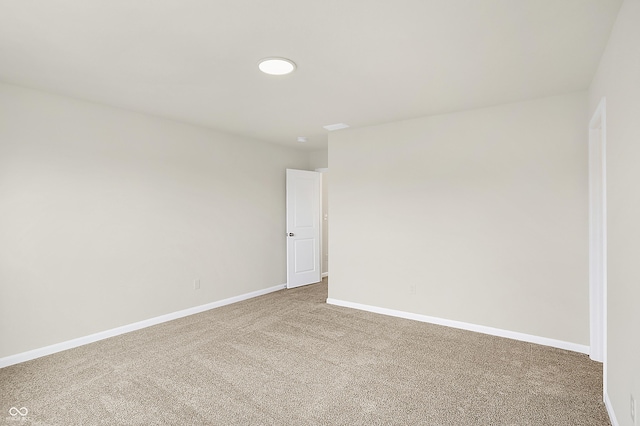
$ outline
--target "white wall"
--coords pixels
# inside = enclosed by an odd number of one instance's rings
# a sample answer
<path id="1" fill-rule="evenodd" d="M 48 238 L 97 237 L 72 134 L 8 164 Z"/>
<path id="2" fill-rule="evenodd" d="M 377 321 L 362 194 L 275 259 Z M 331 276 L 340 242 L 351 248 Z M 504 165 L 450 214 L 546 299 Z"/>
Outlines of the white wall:
<path id="1" fill-rule="evenodd" d="M 322 150 L 318 150 L 309 152 L 309 169 L 314 170 L 320 168 L 328 168 L 328 152 L 326 148 Z"/>
<path id="2" fill-rule="evenodd" d="M 137 113 L 0 84 L 0 358 L 194 306 L 286 283 L 285 209 L 285 168 L 307 169 L 309 158 L 307 153 Z M 201 279 L 201 290 L 193 290 L 193 279 Z"/>
<path id="3" fill-rule="evenodd" d="M 583 345 L 589 345 L 588 264 L 587 95 L 583 92 L 556 97 L 331 133 L 329 139 L 329 162 L 331 171 L 330 234 L 331 274 L 329 298 L 508 330 Z"/>
<path id="4" fill-rule="evenodd" d="M 629 405 L 631 393 L 635 396 L 638 413 L 636 424 L 640 424 L 640 103 L 640 0 L 628 0 L 623 3 L 598 70 L 589 92 L 590 114 L 594 112 L 602 96 L 606 97 L 607 143 L 608 253 L 608 394 L 620 426 L 632 426 Z"/>

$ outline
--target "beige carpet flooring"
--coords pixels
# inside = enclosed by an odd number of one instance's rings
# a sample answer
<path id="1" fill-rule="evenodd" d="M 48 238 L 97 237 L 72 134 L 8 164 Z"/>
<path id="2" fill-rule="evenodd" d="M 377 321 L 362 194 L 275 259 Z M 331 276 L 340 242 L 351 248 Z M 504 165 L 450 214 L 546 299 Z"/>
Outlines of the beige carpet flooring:
<path id="1" fill-rule="evenodd" d="M 448 328 L 327 305 L 327 284 L 323 283 L 278 292 L 6 368 L 0 370 L 0 421 L 10 425 L 423 425 L 609 425 L 601 398 L 601 366 L 581 354 Z M 29 411 L 26 417 L 8 415 L 11 407 L 26 407 Z"/>

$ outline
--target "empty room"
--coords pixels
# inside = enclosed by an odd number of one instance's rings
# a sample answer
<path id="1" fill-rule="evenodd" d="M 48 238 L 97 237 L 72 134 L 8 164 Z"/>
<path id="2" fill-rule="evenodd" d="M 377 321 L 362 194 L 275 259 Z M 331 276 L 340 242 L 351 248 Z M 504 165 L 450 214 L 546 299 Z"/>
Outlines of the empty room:
<path id="1" fill-rule="evenodd" d="M 640 426 L 640 41 L 640 0 L 343 0 L 203 1 L 0 0 L 0 423 L 10 425 L 585 425 Z"/>

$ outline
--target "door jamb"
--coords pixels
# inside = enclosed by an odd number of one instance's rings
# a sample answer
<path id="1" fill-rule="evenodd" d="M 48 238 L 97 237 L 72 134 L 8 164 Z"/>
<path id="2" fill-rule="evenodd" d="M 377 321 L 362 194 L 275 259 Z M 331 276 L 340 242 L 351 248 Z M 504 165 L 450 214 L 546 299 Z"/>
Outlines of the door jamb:
<path id="1" fill-rule="evenodd" d="M 324 231 L 324 214 L 323 216 L 324 208 L 324 201 L 323 197 L 324 189 L 324 183 L 322 177 L 320 183 L 321 184 L 320 193 L 320 239 L 321 255 L 320 260 L 321 264 L 321 279 L 328 276 L 328 269 L 326 272 L 322 272 L 324 266 L 325 256 L 324 237 L 323 239 Z M 330 170 L 327 168 L 316 168 L 314 171 L 324 174 Z M 327 250 L 328 253 L 328 247 Z"/>
<path id="2" fill-rule="evenodd" d="M 589 246 L 590 250 L 589 263 L 590 317 L 590 357 L 595 360 L 603 362 L 603 398 L 607 392 L 607 257 L 607 208 L 606 173 L 606 100 L 604 96 L 599 103 L 589 123 L 589 183 L 590 187 L 589 214 Z M 600 180 L 602 196 L 599 205 L 595 205 L 595 201 L 591 195 L 595 161 L 599 161 L 601 173 Z M 602 265 L 601 280 L 597 277 L 596 256 L 598 245 L 602 254 Z M 602 240 L 592 233 L 593 220 L 601 220 L 602 232 Z M 596 213 L 599 209 L 600 215 L 596 218 Z"/>

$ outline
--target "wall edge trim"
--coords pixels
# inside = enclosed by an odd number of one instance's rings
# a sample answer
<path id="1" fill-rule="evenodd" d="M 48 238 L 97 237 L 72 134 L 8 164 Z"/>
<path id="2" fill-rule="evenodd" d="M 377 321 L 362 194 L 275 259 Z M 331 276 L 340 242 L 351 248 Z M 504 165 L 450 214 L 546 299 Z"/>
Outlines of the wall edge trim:
<path id="1" fill-rule="evenodd" d="M 212 302 L 163 315 L 155 317 L 118 327 L 77 338 L 61 342 L 9 356 L 0 358 L 0 368 L 6 367 L 77 347 L 145 328 L 162 323 L 192 315 L 213 309 L 281 290 L 286 289 L 286 284 L 281 284 L 267 288 Z"/>
<path id="2" fill-rule="evenodd" d="M 572 351 L 589 355 L 590 350 L 589 346 L 533 335 L 464 322 L 446 319 L 396 310 L 329 298 L 325 302 L 332 305 L 362 310 L 375 313 L 407 319 L 439 325 L 501 337 Z"/>
<path id="3" fill-rule="evenodd" d="M 604 403 L 612 426 L 619 426 L 619 424 L 615 415 L 615 411 L 614 410 L 608 394 L 609 393 L 605 393 L 604 396 Z"/>

